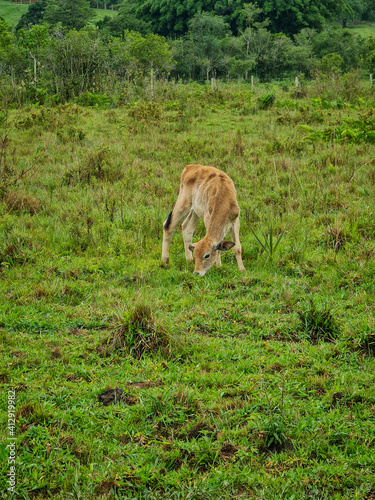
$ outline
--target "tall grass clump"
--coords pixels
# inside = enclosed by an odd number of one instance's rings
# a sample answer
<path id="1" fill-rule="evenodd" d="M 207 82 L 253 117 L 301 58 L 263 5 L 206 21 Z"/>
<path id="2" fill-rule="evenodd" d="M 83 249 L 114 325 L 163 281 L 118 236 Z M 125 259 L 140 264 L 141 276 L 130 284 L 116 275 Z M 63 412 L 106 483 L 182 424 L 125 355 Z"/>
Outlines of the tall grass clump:
<path id="1" fill-rule="evenodd" d="M 112 333 L 104 340 L 99 348 L 99 353 L 107 355 L 113 352 L 124 351 L 139 360 L 147 354 L 155 354 L 159 352 L 165 355 L 170 353 L 170 337 L 165 327 L 156 322 L 150 307 L 144 304 L 137 304 L 135 308 L 129 313 L 119 317 L 119 319 Z"/>
<path id="2" fill-rule="evenodd" d="M 273 225 L 271 224 L 270 228 L 267 234 L 263 235 L 263 242 L 258 236 L 252 228 L 250 228 L 254 236 L 257 243 L 260 246 L 262 254 L 264 252 L 267 256 L 266 263 L 269 259 L 272 263 L 278 247 L 285 234 L 285 230 L 281 232 L 281 233 L 277 238 L 275 237 Z"/>
<path id="3" fill-rule="evenodd" d="M 320 340 L 331 342 L 337 338 L 340 332 L 340 327 L 333 315 L 331 307 L 328 304 L 319 309 L 314 303 L 313 300 L 310 300 L 310 306 L 304 310 L 297 312 L 300 320 L 300 330 L 304 333 L 306 333 L 311 341 L 316 342 Z"/>

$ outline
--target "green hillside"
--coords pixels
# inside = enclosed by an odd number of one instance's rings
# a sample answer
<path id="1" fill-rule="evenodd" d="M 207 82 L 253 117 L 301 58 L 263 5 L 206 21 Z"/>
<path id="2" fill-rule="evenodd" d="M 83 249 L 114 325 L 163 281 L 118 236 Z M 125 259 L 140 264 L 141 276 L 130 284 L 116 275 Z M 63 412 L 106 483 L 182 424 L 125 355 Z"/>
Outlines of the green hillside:
<path id="1" fill-rule="evenodd" d="M 0 15 L 7 23 L 10 27 L 14 27 L 18 22 L 20 18 L 29 8 L 29 4 L 25 4 L 15 3 L 8 0 L 0 0 Z M 111 16 L 115 15 L 117 11 L 109 9 L 93 9 L 95 13 L 95 16 L 91 22 L 95 22 L 101 19 L 105 16 Z"/>
<path id="2" fill-rule="evenodd" d="M 29 4 L 22 4 L 10 2 L 9 0 L 5 1 L 6 0 L 0 0 L 0 15 L 7 23 L 10 27 L 14 27 L 18 22 L 21 16 L 28 10 Z"/>

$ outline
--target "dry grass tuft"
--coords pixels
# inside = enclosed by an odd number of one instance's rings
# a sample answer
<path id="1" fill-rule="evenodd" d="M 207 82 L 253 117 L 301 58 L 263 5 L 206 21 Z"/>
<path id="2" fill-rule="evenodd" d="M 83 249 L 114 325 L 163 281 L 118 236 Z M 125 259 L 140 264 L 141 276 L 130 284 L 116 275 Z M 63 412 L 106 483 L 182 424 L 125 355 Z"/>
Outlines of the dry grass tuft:
<path id="1" fill-rule="evenodd" d="M 8 191 L 4 197 L 4 201 L 8 212 L 13 213 L 29 213 L 32 215 L 34 215 L 42 210 L 42 205 L 40 201 L 36 198 L 26 194 L 13 191 Z"/>

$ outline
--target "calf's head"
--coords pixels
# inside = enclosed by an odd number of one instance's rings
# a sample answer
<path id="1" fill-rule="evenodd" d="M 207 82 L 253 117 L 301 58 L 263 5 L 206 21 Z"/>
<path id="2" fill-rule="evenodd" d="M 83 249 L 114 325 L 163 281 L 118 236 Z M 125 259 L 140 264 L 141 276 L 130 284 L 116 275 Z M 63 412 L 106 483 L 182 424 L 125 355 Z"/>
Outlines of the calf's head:
<path id="1" fill-rule="evenodd" d="M 213 265 L 216 261 L 217 256 L 219 251 L 226 251 L 230 249 L 234 246 L 234 243 L 229 241 L 222 241 L 216 244 L 211 240 L 207 238 L 204 238 L 194 245 L 190 245 L 189 248 L 193 253 L 195 262 L 195 266 L 194 273 L 196 275 L 204 276 L 207 272 Z"/>

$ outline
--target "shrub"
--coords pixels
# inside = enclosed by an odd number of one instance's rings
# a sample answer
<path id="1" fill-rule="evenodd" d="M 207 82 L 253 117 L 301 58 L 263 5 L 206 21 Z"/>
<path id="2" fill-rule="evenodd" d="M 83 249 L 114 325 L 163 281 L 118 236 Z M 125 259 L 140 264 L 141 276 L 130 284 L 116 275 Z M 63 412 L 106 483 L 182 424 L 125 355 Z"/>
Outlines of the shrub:
<path id="1" fill-rule="evenodd" d="M 275 97 L 276 99 L 275 92 L 270 92 L 268 93 L 267 93 L 263 96 L 259 97 L 258 102 L 259 100 L 259 105 L 261 109 L 267 109 L 271 107 L 275 102 Z"/>
<path id="2" fill-rule="evenodd" d="M 129 116 L 139 121 L 159 121 L 161 117 L 161 110 L 160 106 L 156 103 L 148 102 L 142 102 L 135 105 L 129 109 Z"/>

